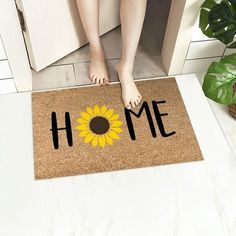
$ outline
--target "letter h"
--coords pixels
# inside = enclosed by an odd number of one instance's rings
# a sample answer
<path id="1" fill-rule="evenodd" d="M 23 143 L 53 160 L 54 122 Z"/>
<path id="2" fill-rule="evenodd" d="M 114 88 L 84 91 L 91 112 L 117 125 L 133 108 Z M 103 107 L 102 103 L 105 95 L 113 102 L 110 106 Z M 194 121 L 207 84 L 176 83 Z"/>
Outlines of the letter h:
<path id="1" fill-rule="evenodd" d="M 59 144 L 58 131 L 61 130 L 66 130 L 67 141 L 69 146 L 73 146 L 72 131 L 71 125 L 70 116 L 69 112 L 66 112 L 65 115 L 65 127 L 61 128 L 58 128 L 57 121 L 57 119 L 56 112 L 52 112 L 51 117 L 51 122 L 52 128 L 50 129 L 52 132 L 52 136 L 53 140 L 54 148 L 57 149 L 59 148 Z"/>

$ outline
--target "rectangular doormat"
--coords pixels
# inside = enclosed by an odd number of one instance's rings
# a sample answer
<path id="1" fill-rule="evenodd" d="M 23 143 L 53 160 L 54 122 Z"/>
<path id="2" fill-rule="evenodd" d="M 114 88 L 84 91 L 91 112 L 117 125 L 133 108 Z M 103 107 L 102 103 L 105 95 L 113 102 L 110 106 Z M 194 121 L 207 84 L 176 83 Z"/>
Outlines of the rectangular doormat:
<path id="1" fill-rule="evenodd" d="M 85 87 L 42 92 L 33 92 L 32 97 L 33 123 L 35 178 L 40 179 L 83 174 L 152 166 L 201 160 L 203 158 L 177 84 L 175 78 L 166 78 L 153 80 L 137 81 L 137 86 L 143 98 L 142 103 L 137 108 L 130 110 L 124 108 L 121 99 L 121 89 L 119 83 L 102 86 L 89 86 Z"/>

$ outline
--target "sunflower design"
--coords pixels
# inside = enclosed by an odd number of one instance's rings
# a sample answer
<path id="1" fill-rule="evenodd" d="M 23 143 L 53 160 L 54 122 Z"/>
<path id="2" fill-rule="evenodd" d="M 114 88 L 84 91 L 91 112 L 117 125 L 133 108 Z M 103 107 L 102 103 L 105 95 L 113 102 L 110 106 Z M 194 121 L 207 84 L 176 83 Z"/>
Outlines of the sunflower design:
<path id="1" fill-rule="evenodd" d="M 119 140 L 119 135 L 123 130 L 119 127 L 122 125 L 122 121 L 119 120 L 119 115 L 114 113 L 114 109 L 109 109 L 105 106 L 99 107 L 96 104 L 93 110 L 91 107 L 87 107 L 87 110 L 80 113 L 81 117 L 78 118 L 77 121 L 79 125 L 75 127 L 79 132 L 79 137 L 83 137 L 85 143 L 91 142 L 93 148 L 94 147 L 99 146 L 103 148 L 107 145 L 113 145 L 114 140 Z"/>

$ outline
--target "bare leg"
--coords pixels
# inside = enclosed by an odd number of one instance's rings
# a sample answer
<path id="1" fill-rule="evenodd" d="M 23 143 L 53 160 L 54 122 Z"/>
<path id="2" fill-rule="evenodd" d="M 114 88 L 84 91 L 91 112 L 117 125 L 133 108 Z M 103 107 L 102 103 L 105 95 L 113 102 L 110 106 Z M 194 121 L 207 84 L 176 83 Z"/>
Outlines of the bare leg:
<path id="1" fill-rule="evenodd" d="M 121 24 L 123 44 L 122 49 L 122 58 L 120 63 L 117 68 L 118 73 L 122 88 L 122 97 L 125 107 L 129 109 L 133 108 L 139 104 L 141 100 L 141 96 L 135 84 L 132 76 L 135 57 L 140 37 L 144 20 L 146 9 L 147 0 L 121 0 L 121 8 L 120 12 L 121 18 Z"/>
<path id="2" fill-rule="evenodd" d="M 99 1 L 97 0 L 77 0 L 77 3 L 82 23 L 84 27 L 88 40 L 90 44 L 91 62 L 90 67 L 90 80 L 97 84 L 105 84 L 109 83 L 109 76 L 106 63 L 103 47 L 100 40 L 99 33 Z"/>

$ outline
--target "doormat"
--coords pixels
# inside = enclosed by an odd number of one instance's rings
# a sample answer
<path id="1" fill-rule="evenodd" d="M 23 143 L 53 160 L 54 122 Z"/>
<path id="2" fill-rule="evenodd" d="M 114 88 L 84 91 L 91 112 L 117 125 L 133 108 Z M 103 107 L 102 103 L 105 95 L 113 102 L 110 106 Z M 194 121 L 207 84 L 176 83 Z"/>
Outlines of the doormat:
<path id="1" fill-rule="evenodd" d="M 120 96 L 121 92 L 120 83 L 103 86 L 91 86 L 42 92 L 33 92 L 32 97 L 33 123 L 34 153 L 35 179 L 41 179 L 59 177 L 134 168 L 155 166 L 165 164 L 195 161 L 203 159 L 202 155 L 180 93 L 175 78 L 160 79 L 140 81 L 135 82 L 143 98 L 139 106 L 132 110 L 124 109 Z"/>

